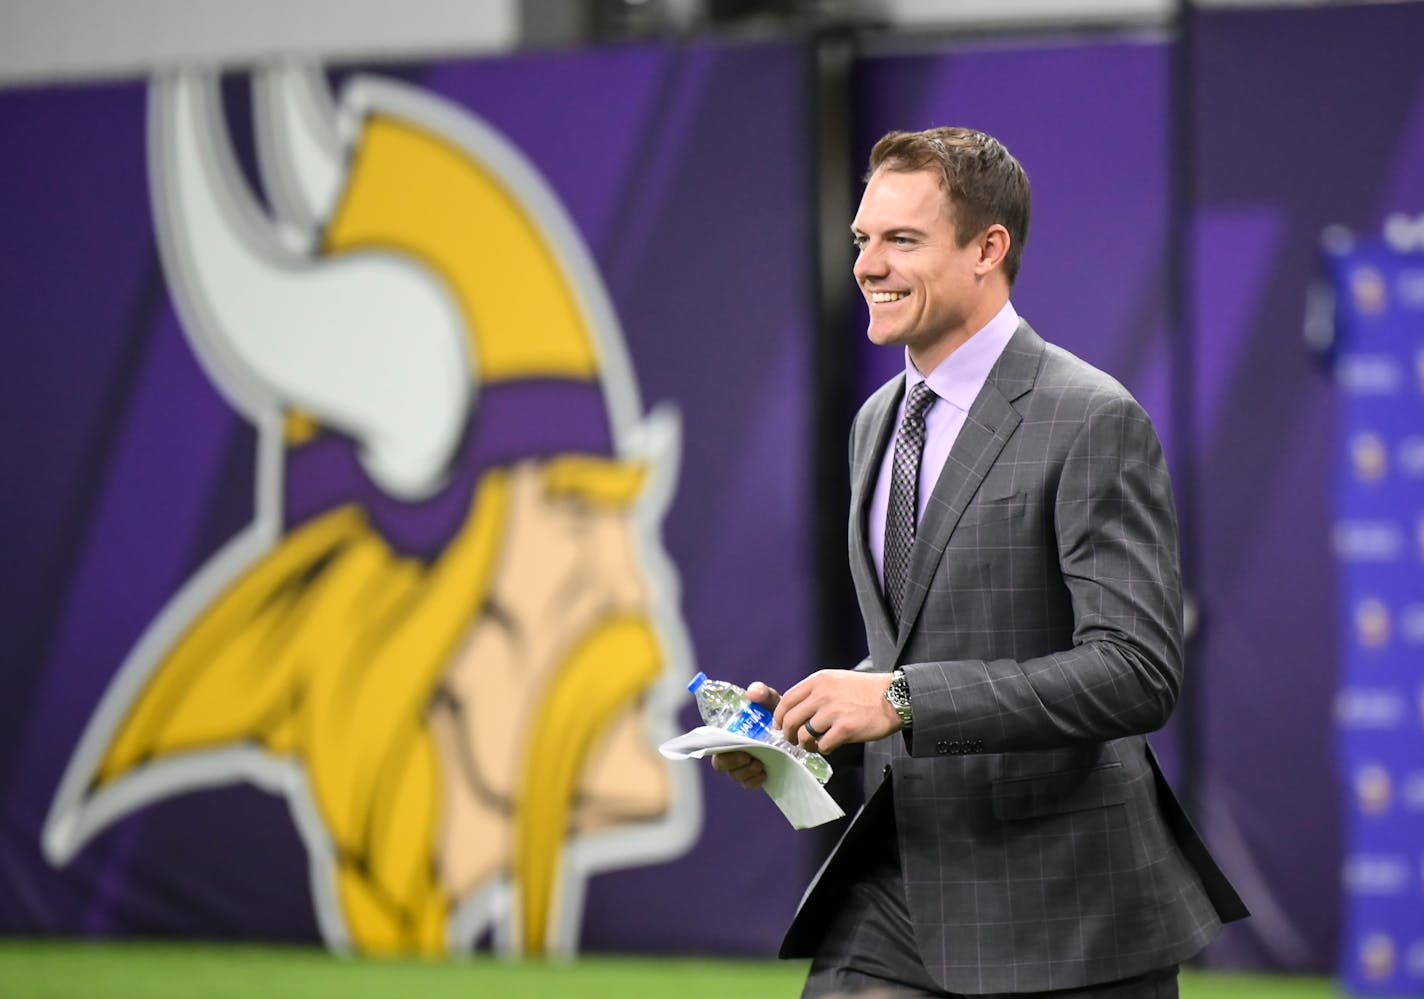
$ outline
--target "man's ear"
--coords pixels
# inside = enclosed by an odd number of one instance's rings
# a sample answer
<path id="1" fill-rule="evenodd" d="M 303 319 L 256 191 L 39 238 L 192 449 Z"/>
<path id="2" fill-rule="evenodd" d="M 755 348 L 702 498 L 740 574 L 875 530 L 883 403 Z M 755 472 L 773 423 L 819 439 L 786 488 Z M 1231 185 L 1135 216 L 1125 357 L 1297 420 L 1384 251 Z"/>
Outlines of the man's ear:
<path id="1" fill-rule="evenodd" d="M 984 276 L 1003 265 L 1009 251 L 1011 241 L 1008 231 L 1003 225 L 996 223 L 986 228 L 979 236 L 977 240 L 980 251 L 980 256 L 975 269 L 977 275 Z"/>

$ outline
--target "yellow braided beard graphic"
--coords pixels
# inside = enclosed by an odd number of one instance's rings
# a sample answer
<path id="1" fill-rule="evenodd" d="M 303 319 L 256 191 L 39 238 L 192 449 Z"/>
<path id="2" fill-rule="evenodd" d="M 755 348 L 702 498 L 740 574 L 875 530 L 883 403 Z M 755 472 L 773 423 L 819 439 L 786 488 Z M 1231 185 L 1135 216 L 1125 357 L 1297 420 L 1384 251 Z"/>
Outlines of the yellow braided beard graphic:
<path id="1" fill-rule="evenodd" d="M 332 854 L 336 887 L 350 941 L 363 952 L 444 952 L 449 903 L 434 878 L 431 852 L 438 815 L 438 764 L 426 721 L 426 708 L 451 655 L 474 618 L 489 581 L 506 516 L 506 477 L 492 472 L 482 484 L 468 522 L 436 563 L 426 568 L 391 551 L 356 506 L 341 507 L 293 531 L 203 613 L 162 662 L 123 719 L 96 770 L 98 790 L 163 761 L 249 747 L 292 762 L 303 775 Z"/>
<path id="2" fill-rule="evenodd" d="M 661 670 L 657 642 L 647 622 L 637 617 L 608 621 L 579 643 L 565 662 L 532 721 L 520 785 L 524 792 L 517 807 L 514 866 L 523 948 L 529 954 L 545 952 L 551 917 L 558 900 L 561 858 L 569 835 L 577 785 L 593 748 L 615 718 L 629 710 Z"/>

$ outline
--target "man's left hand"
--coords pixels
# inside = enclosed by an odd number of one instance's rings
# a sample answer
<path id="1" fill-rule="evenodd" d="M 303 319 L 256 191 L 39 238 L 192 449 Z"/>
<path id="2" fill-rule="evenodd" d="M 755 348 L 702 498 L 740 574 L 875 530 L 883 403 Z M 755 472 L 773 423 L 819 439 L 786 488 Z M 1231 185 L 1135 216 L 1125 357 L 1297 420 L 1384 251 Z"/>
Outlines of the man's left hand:
<path id="1" fill-rule="evenodd" d="M 782 730 L 788 740 L 810 750 L 825 753 L 849 743 L 867 742 L 882 738 L 902 729 L 901 719 L 884 696 L 891 679 L 890 674 L 857 672 L 848 670 L 821 670 L 799 682 L 782 696 L 774 715 L 774 724 Z M 806 727 L 807 721 L 819 735 L 814 737 Z"/>

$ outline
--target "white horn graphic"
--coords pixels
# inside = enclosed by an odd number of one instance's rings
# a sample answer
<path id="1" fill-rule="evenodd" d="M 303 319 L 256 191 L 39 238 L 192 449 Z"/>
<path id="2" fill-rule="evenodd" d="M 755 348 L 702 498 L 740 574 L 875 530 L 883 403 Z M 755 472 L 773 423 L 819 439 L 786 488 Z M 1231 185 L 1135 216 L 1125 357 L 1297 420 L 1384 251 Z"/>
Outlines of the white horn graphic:
<path id="1" fill-rule="evenodd" d="M 303 247 L 309 247 L 320 225 L 327 220 L 341 186 L 345 174 L 344 145 L 338 133 L 336 108 L 322 69 L 316 66 L 289 60 L 272 64 L 254 75 L 253 90 L 258 160 L 266 190 L 277 215 L 302 237 Z"/>
<path id="2" fill-rule="evenodd" d="M 185 71 L 156 78 L 150 93 L 150 156 L 155 220 L 166 271 L 188 335 L 208 372 L 238 409 L 263 426 L 278 412 L 299 409 L 358 440 L 363 466 L 392 495 L 415 500 L 437 490 L 463 431 L 474 388 L 462 316 L 444 284 L 413 260 L 376 250 L 316 261 L 285 250 L 236 169 L 212 76 Z"/>

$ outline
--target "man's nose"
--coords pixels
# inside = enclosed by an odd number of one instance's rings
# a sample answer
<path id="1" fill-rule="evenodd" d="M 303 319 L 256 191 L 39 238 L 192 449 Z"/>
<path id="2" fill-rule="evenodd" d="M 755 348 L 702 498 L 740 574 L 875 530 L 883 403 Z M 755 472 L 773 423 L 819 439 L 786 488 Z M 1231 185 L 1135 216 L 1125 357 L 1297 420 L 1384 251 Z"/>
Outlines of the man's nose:
<path id="1" fill-rule="evenodd" d="M 633 539 L 626 526 L 621 524 L 612 524 L 610 532 L 601 548 L 604 555 L 601 574 L 604 590 L 611 603 L 621 612 L 647 612 L 651 602 L 651 587 L 641 568 L 635 551 Z"/>
<path id="2" fill-rule="evenodd" d="M 629 612 L 648 612 L 651 599 L 650 586 L 640 573 L 630 566 L 630 570 L 614 574 L 613 589 L 616 601 L 621 610 Z"/>
<path id="3" fill-rule="evenodd" d="M 869 278 L 884 276 L 885 272 L 883 255 L 876 249 L 867 245 L 862 247 L 857 256 L 853 268 L 853 273 L 857 281 L 862 283 Z"/>

